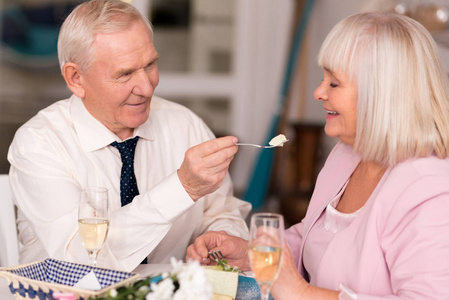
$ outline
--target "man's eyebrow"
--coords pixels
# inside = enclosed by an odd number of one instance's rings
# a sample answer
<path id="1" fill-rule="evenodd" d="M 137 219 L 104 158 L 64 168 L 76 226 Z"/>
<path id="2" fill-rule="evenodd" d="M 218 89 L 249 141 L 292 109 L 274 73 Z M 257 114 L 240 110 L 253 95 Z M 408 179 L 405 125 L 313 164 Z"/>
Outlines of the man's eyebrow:
<path id="1" fill-rule="evenodd" d="M 124 69 L 119 69 L 116 73 L 116 77 L 119 77 L 125 74 L 130 74 L 134 72 L 135 72 L 136 69 L 134 68 L 122 68 Z"/>
<path id="2" fill-rule="evenodd" d="M 153 63 L 159 60 L 160 56 L 160 55 L 158 52 L 155 57 L 150 61 L 148 65 Z"/>
<path id="3" fill-rule="evenodd" d="M 122 68 L 124 69 L 119 69 L 116 73 L 116 77 L 120 77 L 121 75 L 128 74 L 135 72 L 137 70 L 134 68 Z M 157 61 L 160 57 L 160 56 L 158 53 L 147 65 L 147 66 Z"/>

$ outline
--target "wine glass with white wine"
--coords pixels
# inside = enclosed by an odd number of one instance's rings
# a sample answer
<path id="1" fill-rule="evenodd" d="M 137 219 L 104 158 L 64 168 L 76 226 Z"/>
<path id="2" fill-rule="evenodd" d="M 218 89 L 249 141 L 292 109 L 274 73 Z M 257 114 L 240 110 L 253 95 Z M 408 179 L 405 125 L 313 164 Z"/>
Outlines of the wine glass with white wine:
<path id="1" fill-rule="evenodd" d="M 98 254 L 105 242 L 109 227 L 109 212 L 108 189 L 101 187 L 87 187 L 82 190 L 81 196 L 79 204 L 78 221 L 79 232 L 83 246 L 85 247 L 88 253 L 91 265 L 96 267 Z"/>
<path id="2" fill-rule="evenodd" d="M 260 288 L 261 298 L 263 300 L 269 300 L 270 288 L 278 276 L 282 261 L 284 242 L 284 220 L 282 215 L 271 213 L 256 213 L 251 217 L 249 247 L 249 261 L 256 280 Z"/>

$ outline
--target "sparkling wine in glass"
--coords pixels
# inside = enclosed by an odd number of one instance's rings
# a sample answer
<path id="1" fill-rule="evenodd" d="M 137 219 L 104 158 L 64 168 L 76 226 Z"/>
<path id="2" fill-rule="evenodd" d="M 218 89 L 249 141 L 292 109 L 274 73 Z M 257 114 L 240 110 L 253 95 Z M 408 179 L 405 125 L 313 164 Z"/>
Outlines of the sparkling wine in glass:
<path id="1" fill-rule="evenodd" d="M 270 288 L 278 276 L 282 260 L 284 244 L 284 220 L 282 215 L 271 213 L 256 213 L 251 217 L 249 247 L 249 261 L 256 280 L 260 288 L 261 298 L 263 300 L 269 300 Z"/>
<path id="2" fill-rule="evenodd" d="M 105 242 L 109 227 L 109 213 L 108 190 L 102 187 L 87 187 L 82 190 L 79 206 L 78 221 L 79 232 L 83 246 L 85 247 L 88 253 L 91 265 L 96 267 L 98 254 Z"/>

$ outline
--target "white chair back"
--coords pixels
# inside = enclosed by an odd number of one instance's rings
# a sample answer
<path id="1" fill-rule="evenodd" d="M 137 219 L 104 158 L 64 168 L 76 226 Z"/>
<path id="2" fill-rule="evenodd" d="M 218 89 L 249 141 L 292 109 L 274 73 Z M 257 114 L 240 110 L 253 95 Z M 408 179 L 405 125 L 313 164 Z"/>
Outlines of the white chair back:
<path id="1" fill-rule="evenodd" d="M 0 175 L 0 246 L 0 267 L 4 267 L 15 266 L 19 264 L 19 247 L 15 214 L 13 200 L 9 183 L 9 175 Z"/>

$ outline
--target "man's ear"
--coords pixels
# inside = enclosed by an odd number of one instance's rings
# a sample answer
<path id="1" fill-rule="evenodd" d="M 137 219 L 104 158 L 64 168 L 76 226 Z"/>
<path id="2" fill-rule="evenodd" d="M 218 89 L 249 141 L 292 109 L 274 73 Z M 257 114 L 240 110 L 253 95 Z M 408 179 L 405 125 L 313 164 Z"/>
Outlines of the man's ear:
<path id="1" fill-rule="evenodd" d="M 73 93 L 74 94 L 81 99 L 83 99 L 85 95 L 84 82 L 84 76 L 80 69 L 78 65 L 74 63 L 65 63 L 62 69 L 62 75 L 64 78 L 66 83 L 69 88 Z"/>

